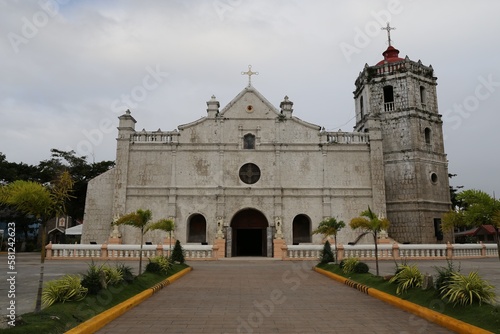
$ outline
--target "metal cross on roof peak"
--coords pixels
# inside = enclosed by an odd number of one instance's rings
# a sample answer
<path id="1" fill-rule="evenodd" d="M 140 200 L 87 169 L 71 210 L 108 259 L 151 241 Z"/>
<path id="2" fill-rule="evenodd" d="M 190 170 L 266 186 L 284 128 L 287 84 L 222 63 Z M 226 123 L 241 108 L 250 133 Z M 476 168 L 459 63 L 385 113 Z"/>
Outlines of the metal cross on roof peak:
<path id="1" fill-rule="evenodd" d="M 248 75 L 249 78 L 248 87 L 252 86 L 251 85 L 251 76 L 253 75 L 257 75 L 260 73 L 258 72 L 252 72 L 251 70 L 252 66 L 250 65 L 248 65 L 248 71 L 244 72 L 242 70 L 241 74 L 244 75 Z"/>
<path id="2" fill-rule="evenodd" d="M 397 28 L 393 27 L 390 27 L 389 21 L 388 23 L 387 21 L 387 25 L 386 27 L 382 27 L 381 30 L 386 30 L 388 35 L 388 45 L 391 46 L 391 43 L 390 30 L 394 30 Z"/>

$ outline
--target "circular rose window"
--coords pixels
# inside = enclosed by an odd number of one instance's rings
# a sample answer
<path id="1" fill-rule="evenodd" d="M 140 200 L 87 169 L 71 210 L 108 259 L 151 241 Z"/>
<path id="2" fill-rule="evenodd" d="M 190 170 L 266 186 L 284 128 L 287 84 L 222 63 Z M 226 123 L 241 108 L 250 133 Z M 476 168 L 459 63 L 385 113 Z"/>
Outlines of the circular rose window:
<path id="1" fill-rule="evenodd" d="M 260 178 L 260 170 L 258 166 L 252 163 L 247 163 L 242 166 L 239 171 L 239 176 L 242 182 L 246 183 L 247 184 L 253 184 L 257 182 Z"/>

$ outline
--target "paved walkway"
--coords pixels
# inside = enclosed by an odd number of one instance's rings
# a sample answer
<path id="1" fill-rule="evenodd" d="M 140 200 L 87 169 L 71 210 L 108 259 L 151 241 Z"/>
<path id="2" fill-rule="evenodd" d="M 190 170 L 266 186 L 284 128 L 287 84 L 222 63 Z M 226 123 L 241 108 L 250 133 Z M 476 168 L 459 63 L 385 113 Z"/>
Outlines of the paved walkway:
<path id="1" fill-rule="evenodd" d="M 334 333 L 451 333 L 445 329 L 387 304 L 312 271 L 313 262 L 296 262 L 249 259 L 238 258 L 211 262 L 194 262 L 192 272 L 170 285 L 97 332 L 101 334 L 124 333 Z"/>

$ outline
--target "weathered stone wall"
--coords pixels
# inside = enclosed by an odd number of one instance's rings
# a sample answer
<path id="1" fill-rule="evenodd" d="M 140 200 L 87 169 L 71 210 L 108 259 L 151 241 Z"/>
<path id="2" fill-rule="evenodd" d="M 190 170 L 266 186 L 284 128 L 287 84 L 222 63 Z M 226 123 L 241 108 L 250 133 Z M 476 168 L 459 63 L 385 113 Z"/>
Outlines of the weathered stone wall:
<path id="1" fill-rule="evenodd" d="M 100 243 L 106 242 L 112 229 L 111 228 L 111 223 L 113 220 L 112 210 L 114 189 L 115 170 L 111 169 L 91 180 L 88 184 L 86 201 L 85 206 L 85 215 L 81 243 L 89 243 L 91 240 Z"/>

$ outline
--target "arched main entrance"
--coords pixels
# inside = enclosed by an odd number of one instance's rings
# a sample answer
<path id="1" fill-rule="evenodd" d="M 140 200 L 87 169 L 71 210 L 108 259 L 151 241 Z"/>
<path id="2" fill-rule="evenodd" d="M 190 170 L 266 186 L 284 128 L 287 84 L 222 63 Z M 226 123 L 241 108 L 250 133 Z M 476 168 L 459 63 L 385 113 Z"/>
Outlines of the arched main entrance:
<path id="1" fill-rule="evenodd" d="M 268 223 L 266 218 L 260 211 L 253 209 L 245 209 L 236 214 L 231 221 L 232 235 L 231 256 L 267 256 L 267 250 L 268 246 L 267 237 Z"/>

